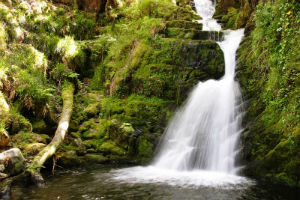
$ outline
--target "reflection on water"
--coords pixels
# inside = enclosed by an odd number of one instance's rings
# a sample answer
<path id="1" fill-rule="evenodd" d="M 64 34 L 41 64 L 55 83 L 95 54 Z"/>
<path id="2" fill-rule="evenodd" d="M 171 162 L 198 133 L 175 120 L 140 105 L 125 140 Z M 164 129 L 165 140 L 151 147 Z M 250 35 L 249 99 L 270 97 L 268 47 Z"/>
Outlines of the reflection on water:
<path id="1" fill-rule="evenodd" d="M 122 200 L 126 199 L 135 200 L 222 200 L 275 200 L 296 199 L 300 196 L 300 191 L 287 190 L 280 187 L 276 187 L 269 184 L 265 185 L 245 184 L 245 183 L 237 184 L 237 187 L 224 187 L 224 185 L 215 184 L 212 186 L 201 184 L 191 186 L 187 185 L 176 185 L 174 181 L 173 184 L 165 183 L 162 181 L 143 181 L 140 183 L 137 181 L 124 181 L 124 177 L 118 178 L 119 173 L 125 171 L 112 166 L 97 166 L 97 169 L 79 169 L 71 171 L 59 171 L 53 176 L 47 177 L 47 184 L 45 188 L 38 188 L 35 186 L 30 186 L 26 187 L 22 184 L 13 187 L 11 195 L 11 199 L 16 200 L 45 200 L 64 199 L 109 200 Z M 140 168 L 135 167 L 130 170 L 140 170 Z M 247 187 L 241 187 L 241 184 L 243 184 Z"/>

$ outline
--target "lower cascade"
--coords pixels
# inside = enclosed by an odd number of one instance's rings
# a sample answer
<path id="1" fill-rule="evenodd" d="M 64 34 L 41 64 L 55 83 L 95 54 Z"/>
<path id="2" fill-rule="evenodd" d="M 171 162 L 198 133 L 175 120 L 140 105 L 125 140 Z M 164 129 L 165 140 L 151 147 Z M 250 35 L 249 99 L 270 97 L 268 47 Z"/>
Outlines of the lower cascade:
<path id="1" fill-rule="evenodd" d="M 224 36 L 224 40 L 218 43 L 224 53 L 225 65 L 225 75 L 219 80 L 210 80 L 203 82 L 199 82 L 190 94 L 184 106 L 178 110 L 165 131 L 164 135 L 159 145 L 157 153 L 152 164 L 147 167 L 139 167 L 117 170 L 115 179 L 133 182 L 168 182 L 172 185 L 224 185 L 237 184 L 249 182 L 246 178 L 237 176 L 239 168 L 235 163 L 235 157 L 239 153 L 238 142 L 242 130 L 241 126 L 242 108 L 241 94 L 239 89 L 239 85 L 235 80 L 236 52 L 244 35 L 244 29 L 232 31 L 230 30 L 223 31 Z M 214 4 L 211 0 L 195 0 L 196 11 L 202 17 L 203 31 L 221 31 L 221 26 L 212 17 L 215 11 Z"/>
<path id="2" fill-rule="evenodd" d="M 207 170 L 220 171 L 232 174 L 237 174 L 237 169 L 235 166 L 235 156 L 238 152 L 237 144 L 241 130 L 240 122 L 241 115 L 240 110 L 240 93 L 238 83 L 234 82 L 235 53 L 243 35 L 243 30 L 236 31 L 228 31 L 225 40 L 219 44 L 224 53 L 226 70 L 224 77 L 220 80 L 209 80 L 205 82 L 200 82 L 191 93 L 184 107 L 179 110 L 171 122 L 165 133 L 164 137 L 161 144 L 159 152 L 154 162 L 154 166 L 164 168 L 179 170 L 185 170 L 202 169 Z"/>

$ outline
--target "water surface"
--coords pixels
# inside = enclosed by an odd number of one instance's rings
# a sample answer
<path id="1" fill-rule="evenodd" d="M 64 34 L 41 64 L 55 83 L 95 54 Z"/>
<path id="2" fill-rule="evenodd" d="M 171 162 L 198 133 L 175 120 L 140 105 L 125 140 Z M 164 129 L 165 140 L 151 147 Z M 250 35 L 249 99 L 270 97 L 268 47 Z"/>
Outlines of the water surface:
<path id="1" fill-rule="evenodd" d="M 300 196 L 300 191 L 296 191 L 291 189 L 287 189 L 281 186 L 277 186 L 270 184 L 256 184 L 247 182 L 236 184 L 231 184 L 230 188 L 225 185 L 211 184 L 211 186 L 203 184 L 193 185 L 176 184 L 176 179 L 171 185 L 170 182 L 152 181 L 132 181 L 132 179 L 127 181 L 122 178 L 118 177 L 122 171 L 130 169 L 126 168 L 121 168 L 113 166 L 100 166 L 95 166 L 91 169 L 62 170 L 57 172 L 54 176 L 50 175 L 45 175 L 47 183 L 45 188 L 39 188 L 35 186 L 25 186 L 22 184 L 14 186 L 12 190 L 11 199 L 24 200 L 45 200 L 64 199 L 105 200 L 124 200 L 128 199 L 133 200 L 217 200 L 275 200 L 296 199 Z M 137 167 L 129 168 L 136 171 Z M 199 177 L 199 180 L 203 180 L 203 178 Z"/>

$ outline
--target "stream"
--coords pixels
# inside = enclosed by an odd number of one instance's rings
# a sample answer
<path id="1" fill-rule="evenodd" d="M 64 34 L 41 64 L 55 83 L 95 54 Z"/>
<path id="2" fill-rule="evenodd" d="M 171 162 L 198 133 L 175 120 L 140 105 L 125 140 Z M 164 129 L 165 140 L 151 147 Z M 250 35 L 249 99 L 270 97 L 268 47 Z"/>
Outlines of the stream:
<path id="1" fill-rule="evenodd" d="M 54 175 L 44 175 L 47 181 L 45 188 L 40 188 L 30 185 L 27 186 L 22 183 L 17 184 L 12 188 L 11 197 L 12 200 L 51 200 L 60 199 L 67 200 L 71 199 L 100 200 L 124 200 L 128 199 L 133 200 L 209 200 L 271 200 L 296 200 L 300 195 L 300 191 L 294 190 L 290 188 L 286 188 L 269 183 L 261 183 L 253 182 L 243 183 L 225 187 L 220 185 L 215 185 L 209 186 L 205 185 L 175 185 L 176 179 L 173 183 L 163 182 L 141 182 L 123 181 L 118 179 L 116 171 L 121 170 L 120 166 L 110 166 L 96 165 L 88 169 L 84 168 L 69 170 L 58 170 Z M 133 170 L 136 168 L 129 168 Z"/>

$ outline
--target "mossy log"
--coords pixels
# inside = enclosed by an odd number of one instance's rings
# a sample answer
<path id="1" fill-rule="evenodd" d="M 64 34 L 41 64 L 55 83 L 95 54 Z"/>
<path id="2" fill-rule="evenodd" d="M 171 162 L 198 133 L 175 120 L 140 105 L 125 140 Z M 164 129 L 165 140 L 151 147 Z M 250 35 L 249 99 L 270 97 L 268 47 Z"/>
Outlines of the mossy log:
<path id="1" fill-rule="evenodd" d="M 37 155 L 35 157 L 33 161 L 27 170 L 30 174 L 33 182 L 39 185 L 42 185 L 44 181 L 40 173 L 40 170 L 43 166 L 47 159 L 54 155 L 58 147 L 64 139 L 68 129 L 70 120 L 72 113 L 73 105 L 74 85 L 68 82 L 64 84 L 64 86 L 62 92 L 63 104 L 63 108 L 59 123 L 54 137 L 50 143 Z"/>

